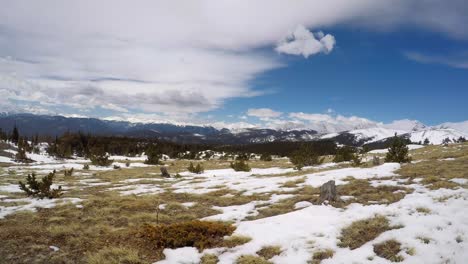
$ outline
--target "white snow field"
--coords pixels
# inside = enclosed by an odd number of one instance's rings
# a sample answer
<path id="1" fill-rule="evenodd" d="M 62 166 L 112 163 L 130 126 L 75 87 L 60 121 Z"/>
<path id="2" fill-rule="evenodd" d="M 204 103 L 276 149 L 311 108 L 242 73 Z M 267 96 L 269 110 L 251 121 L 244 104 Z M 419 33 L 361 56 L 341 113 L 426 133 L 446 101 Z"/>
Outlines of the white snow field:
<path id="1" fill-rule="evenodd" d="M 169 192 L 182 196 L 186 194 L 204 195 L 217 190 L 231 190 L 224 198 L 234 197 L 232 193 L 248 196 L 260 195 L 267 198 L 229 206 L 211 206 L 218 212 L 199 218 L 208 221 L 224 221 L 232 223 L 236 228 L 233 235 L 251 237 L 249 242 L 231 248 L 219 247 L 201 251 L 191 247 L 172 249 L 167 248 L 163 251 L 165 259 L 155 263 L 199 263 L 204 254 L 215 254 L 221 264 L 236 263 L 239 257 L 245 255 L 258 256 L 257 252 L 265 246 L 279 246 L 282 252 L 268 260 L 272 263 L 310 263 L 313 254 L 322 250 L 332 250 L 335 254 L 319 263 L 393 263 L 375 254 L 373 245 L 393 238 L 401 243 L 402 263 L 468 263 L 468 175 L 462 172 L 446 180 L 453 188 L 430 188 L 425 178 L 408 179 L 400 176 L 399 170 L 405 166 L 395 163 L 386 163 L 377 166 L 351 167 L 349 163 L 329 163 L 307 168 L 299 172 L 290 167 L 253 168 L 251 172 L 236 172 L 229 168 L 207 170 L 199 175 L 184 171 L 180 172 L 181 178 L 160 178 L 158 166 L 143 165 L 142 157 L 132 158 L 131 167 L 125 168 L 126 157 L 114 157 L 122 167 L 119 171 L 119 178 L 112 179 L 112 167 L 100 167 L 90 166 L 90 170 L 82 170 L 83 160 L 56 160 L 30 164 L 10 164 L 0 168 L 0 223 L 20 211 L 36 211 L 41 208 L 51 208 L 69 203 L 77 210 L 86 210 L 86 201 L 92 195 L 100 196 L 111 192 L 126 199 L 137 199 Z M 267 207 L 295 197 L 306 187 L 317 188 L 332 179 L 338 186 L 348 184 L 351 177 L 355 180 L 363 180 L 373 187 L 386 186 L 410 188 L 414 191 L 405 193 L 402 199 L 392 203 L 374 203 L 370 201 L 365 205 L 357 202 L 352 195 L 342 195 L 341 200 L 352 202 L 341 208 L 325 203 L 321 204 L 305 199 L 292 202 L 292 209 L 286 212 L 253 220 Z M 17 185 L 17 179 L 24 179 L 25 174 L 35 171 L 42 175 L 54 169 L 59 170 L 65 168 L 76 168 L 75 174 L 68 180 L 61 178 L 54 186 L 63 185 L 65 197 L 54 200 L 26 198 Z M 383 232 L 374 239 L 355 249 L 339 247 L 341 231 L 355 221 L 370 218 L 377 215 L 384 216 L 389 220 L 391 225 L 400 227 Z M 445 147 L 433 146 L 426 147 L 410 146 L 412 155 L 442 153 L 431 161 L 448 164 L 466 160 L 468 144 Z M 181 200 L 180 205 L 188 210 L 204 205 L 199 201 Z M 163 201 L 158 210 L 170 210 L 170 203 Z M 62 244 L 47 245 L 61 249 L 56 252 L 65 252 Z M 424 161 L 427 157 L 413 160 L 413 165 Z M 466 151 L 463 155 L 451 155 L 458 151 Z M 386 151 L 370 152 L 369 157 Z M 94 190 L 81 196 L 79 191 Z M 143 173 L 135 178 L 133 170 Z M 427 238 L 426 242 L 422 243 L 422 238 Z M 169 163 L 178 162 L 170 159 Z"/>

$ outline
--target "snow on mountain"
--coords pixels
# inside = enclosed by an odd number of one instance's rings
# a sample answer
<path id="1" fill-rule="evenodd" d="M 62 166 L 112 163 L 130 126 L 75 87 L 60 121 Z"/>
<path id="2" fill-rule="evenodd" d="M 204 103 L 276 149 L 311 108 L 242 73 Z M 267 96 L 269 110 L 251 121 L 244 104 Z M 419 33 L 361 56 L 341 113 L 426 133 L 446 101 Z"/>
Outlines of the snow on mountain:
<path id="1" fill-rule="evenodd" d="M 444 139 L 448 138 L 452 140 L 456 140 L 460 138 L 460 137 L 464 137 L 466 138 L 468 137 L 468 133 L 464 133 L 454 129 L 430 129 L 426 130 L 418 131 L 410 133 L 409 138 L 412 142 L 423 142 L 427 138 L 431 144 L 442 144 Z"/>
<path id="2" fill-rule="evenodd" d="M 395 134 L 400 135 L 406 134 L 407 132 L 403 130 L 389 129 L 381 127 L 375 127 L 373 128 L 361 129 L 349 131 L 346 133 L 353 134 L 355 137 L 357 142 L 358 141 L 364 140 L 368 143 L 378 141 L 386 138 L 393 137 Z"/>
<path id="3" fill-rule="evenodd" d="M 446 129 L 453 129 L 457 130 L 466 134 L 468 134 L 468 120 L 466 121 L 454 123 L 455 122 L 449 122 L 438 125 L 437 128 Z"/>
<path id="4" fill-rule="evenodd" d="M 385 124 L 383 126 L 384 128 L 396 130 L 403 130 L 409 132 L 414 131 L 418 131 L 423 130 L 427 128 L 427 126 L 420 122 L 416 120 L 402 119 L 403 120 L 398 120 L 391 122 L 393 123 Z"/>

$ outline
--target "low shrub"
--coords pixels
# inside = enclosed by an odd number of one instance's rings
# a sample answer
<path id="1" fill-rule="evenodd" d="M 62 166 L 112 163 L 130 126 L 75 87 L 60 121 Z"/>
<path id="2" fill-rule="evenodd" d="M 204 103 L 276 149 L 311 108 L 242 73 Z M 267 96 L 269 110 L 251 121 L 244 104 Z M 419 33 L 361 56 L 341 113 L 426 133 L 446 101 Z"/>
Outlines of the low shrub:
<path id="1" fill-rule="evenodd" d="M 144 225 L 139 235 L 139 236 L 158 249 L 169 248 L 191 247 L 195 247 L 201 250 L 208 248 L 219 246 L 223 243 L 223 237 L 231 235 L 235 229 L 234 226 L 218 222 L 199 221 L 195 220 L 196 221 L 191 221 L 166 225 Z"/>
<path id="2" fill-rule="evenodd" d="M 91 164 L 98 166 L 102 166 L 106 167 L 111 165 L 113 162 L 113 160 L 110 160 L 108 155 L 106 154 L 94 154 L 90 155 Z"/>
<path id="3" fill-rule="evenodd" d="M 204 172 L 204 170 L 203 166 L 199 163 L 195 166 L 194 165 L 191 161 L 190 164 L 188 168 L 188 171 L 192 173 L 200 174 Z"/>
<path id="4" fill-rule="evenodd" d="M 28 175 L 26 179 L 26 183 L 19 181 L 19 188 L 23 191 L 29 196 L 40 198 L 40 199 L 47 198 L 51 199 L 60 197 L 62 194 L 62 189 L 60 185 L 57 189 L 52 189 L 51 187 L 53 183 L 53 179 L 55 175 L 55 172 L 50 173 L 42 178 L 40 182 L 36 179 L 36 175 L 33 171 L 33 173 Z"/>
<path id="5" fill-rule="evenodd" d="M 250 255 L 241 255 L 236 261 L 235 263 L 238 264 L 271 264 L 273 263 L 261 257 Z"/>
<path id="6" fill-rule="evenodd" d="M 256 252 L 257 254 L 258 255 L 268 260 L 276 256 L 281 254 L 282 251 L 280 246 L 264 246 L 266 247 L 262 247 L 260 250 Z"/>
<path id="7" fill-rule="evenodd" d="M 74 168 L 70 168 L 72 169 L 67 169 L 69 170 L 65 169 L 64 172 L 64 176 L 67 177 L 71 177 L 74 171 Z"/>
<path id="8" fill-rule="evenodd" d="M 404 260 L 403 256 L 397 255 L 400 253 L 401 249 L 401 243 L 393 239 L 389 240 L 387 240 L 380 243 L 374 245 L 374 249 L 373 249 L 377 256 L 387 259 L 393 262 L 400 262 Z"/>
<path id="9" fill-rule="evenodd" d="M 382 233 L 391 229 L 389 222 L 387 218 L 383 216 L 374 216 L 376 217 L 356 221 L 341 231 L 340 241 L 338 244 L 339 247 L 348 247 L 351 249 L 355 249 L 360 247 L 366 243 L 375 239 Z"/>
<path id="10" fill-rule="evenodd" d="M 249 242 L 253 239 L 251 237 L 245 236 L 233 235 L 235 236 L 231 236 L 225 239 L 224 238 L 223 245 L 221 246 L 231 248 L 248 243 Z"/>
<path id="11" fill-rule="evenodd" d="M 313 253 L 311 264 L 317 264 L 321 263 L 321 261 L 325 259 L 332 258 L 334 254 L 334 251 L 330 249 L 323 249 L 325 250 L 320 250 Z"/>
<path id="12" fill-rule="evenodd" d="M 237 160 L 239 161 L 231 162 L 230 167 L 236 171 L 243 171 L 247 172 L 251 171 L 251 169 L 249 165 L 243 160 Z"/>
<path id="13" fill-rule="evenodd" d="M 84 164 L 83 166 L 83 170 L 89 170 L 90 169 L 89 164 Z"/>
<path id="14" fill-rule="evenodd" d="M 263 154 L 260 156 L 260 160 L 263 161 L 272 161 L 272 156 L 269 154 Z"/>

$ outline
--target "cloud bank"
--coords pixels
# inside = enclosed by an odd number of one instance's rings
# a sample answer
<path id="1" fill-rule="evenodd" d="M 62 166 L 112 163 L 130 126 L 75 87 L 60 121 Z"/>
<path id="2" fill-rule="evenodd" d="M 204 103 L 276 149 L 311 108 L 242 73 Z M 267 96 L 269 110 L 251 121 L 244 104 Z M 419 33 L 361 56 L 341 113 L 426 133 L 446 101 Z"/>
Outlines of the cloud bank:
<path id="1" fill-rule="evenodd" d="M 448 1 L 443 4 L 436 0 L 340 0 L 318 1 L 298 0 L 293 3 L 280 0 L 234 1 L 215 0 L 187 1 L 182 0 L 170 1 L 146 0 L 131 2 L 122 0 L 76 1 L 45 0 L 41 1 L 18 0 L 12 1 L 0 0 L 0 111 L 21 110 L 41 113 L 52 112 L 102 116 L 108 114 L 121 115 L 131 113 L 193 114 L 217 109 L 228 99 L 261 95 L 270 87 L 252 87 L 252 80 L 264 72 L 286 66 L 272 49 L 282 53 L 301 55 L 307 58 L 314 54 L 331 52 L 335 43 L 333 35 L 314 34 L 309 31 L 347 25 L 374 30 L 393 30 L 403 26 L 410 26 L 439 32 L 453 38 L 468 39 L 467 3 L 463 0 Z M 293 33 L 285 40 L 288 31 Z"/>

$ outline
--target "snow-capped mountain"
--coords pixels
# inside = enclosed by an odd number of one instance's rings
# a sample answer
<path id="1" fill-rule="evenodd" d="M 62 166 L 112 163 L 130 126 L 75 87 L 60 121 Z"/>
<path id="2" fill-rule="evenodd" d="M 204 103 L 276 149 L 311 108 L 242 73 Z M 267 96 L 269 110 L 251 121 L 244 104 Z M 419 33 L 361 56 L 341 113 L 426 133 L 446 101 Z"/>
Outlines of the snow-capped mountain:
<path id="1" fill-rule="evenodd" d="M 468 134 L 463 132 L 452 129 L 431 128 L 426 130 L 411 132 L 413 133 L 409 133 L 408 138 L 413 142 L 424 142 L 427 138 L 431 144 L 442 144 L 445 139 L 447 138 L 453 141 L 457 140 L 461 137 L 468 138 Z"/>
<path id="2" fill-rule="evenodd" d="M 428 127 L 427 126 L 420 122 L 416 120 L 402 119 L 404 120 L 398 120 L 392 122 L 392 123 L 381 125 L 385 128 L 395 130 L 402 130 L 407 132 L 424 130 Z"/>
<path id="3" fill-rule="evenodd" d="M 453 129 L 457 130 L 466 134 L 468 134 L 468 121 L 463 121 L 465 122 L 460 122 L 456 123 L 450 122 L 444 123 L 437 126 L 436 126 L 437 128 L 446 129 Z"/>
<path id="4" fill-rule="evenodd" d="M 395 121 L 389 124 L 376 123 L 365 119 L 357 118 L 353 119 L 347 118 L 341 123 L 335 119 L 330 122 L 325 121 L 313 124 L 314 129 L 278 129 L 251 127 L 246 127 L 241 129 L 191 125 L 179 125 L 167 123 L 134 123 L 123 121 L 113 121 L 90 118 L 85 118 L 23 114 L 0 115 L 0 129 L 4 131 L 11 131 L 14 125 L 17 125 L 22 135 L 31 136 L 36 134 L 53 136 L 60 135 L 66 132 L 79 132 L 103 135 L 109 135 L 148 138 L 157 138 L 163 140 L 184 143 L 242 144 L 271 142 L 278 141 L 290 141 L 333 140 L 340 144 L 360 146 L 371 143 L 383 141 L 395 135 L 403 136 L 414 142 L 423 142 L 426 138 L 433 144 L 441 144 L 444 139 L 448 138 L 452 140 L 462 137 L 468 138 L 468 121 L 459 123 L 446 123 L 433 127 L 429 127 L 415 120 L 403 120 Z"/>

